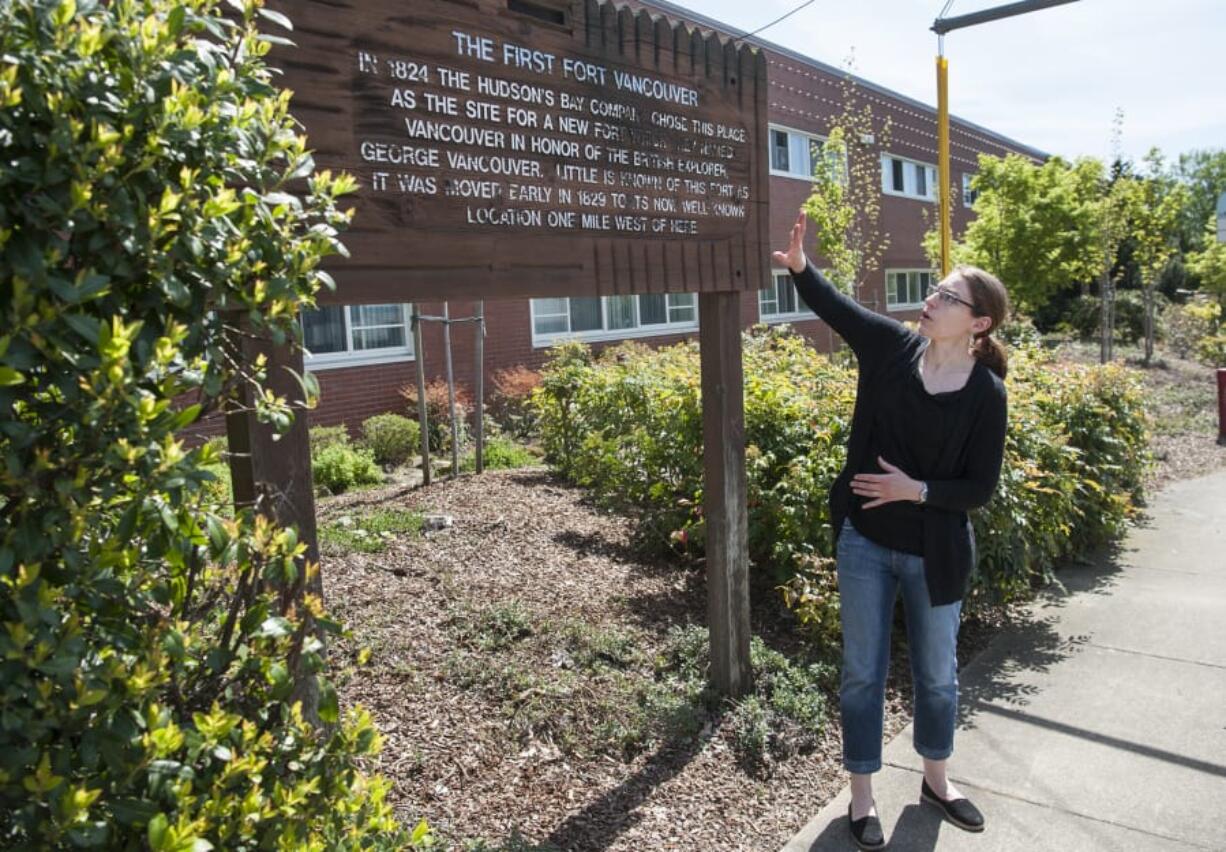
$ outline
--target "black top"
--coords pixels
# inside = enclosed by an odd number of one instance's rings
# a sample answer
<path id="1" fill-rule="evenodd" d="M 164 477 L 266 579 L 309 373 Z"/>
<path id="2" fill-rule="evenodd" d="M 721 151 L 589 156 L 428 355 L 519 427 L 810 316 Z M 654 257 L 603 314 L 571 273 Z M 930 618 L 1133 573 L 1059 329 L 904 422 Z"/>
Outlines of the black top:
<path id="1" fill-rule="evenodd" d="M 832 487 L 830 498 L 831 519 L 836 540 L 845 517 L 868 539 L 890 548 L 923 556 L 928 589 L 933 606 L 960 601 L 975 563 L 974 535 L 966 511 L 986 504 L 995 489 L 1001 469 L 1007 418 L 1007 397 L 1002 379 L 978 361 L 962 389 L 929 395 L 918 372 L 919 358 L 929 341 L 892 319 L 867 309 L 840 292 L 810 264 L 794 279 L 800 297 L 847 342 L 858 359 L 859 377 L 846 464 Z M 865 500 L 852 493 L 849 480 L 857 473 L 883 473 L 876 460 L 879 455 L 914 479 L 928 483 L 927 501 L 923 506 L 905 500 L 863 510 Z"/>

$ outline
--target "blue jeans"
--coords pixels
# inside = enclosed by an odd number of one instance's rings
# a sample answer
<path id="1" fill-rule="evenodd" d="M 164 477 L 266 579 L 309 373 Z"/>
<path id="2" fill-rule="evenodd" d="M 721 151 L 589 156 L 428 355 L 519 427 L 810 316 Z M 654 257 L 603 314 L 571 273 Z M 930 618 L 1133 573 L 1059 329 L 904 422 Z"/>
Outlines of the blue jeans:
<path id="1" fill-rule="evenodd" d="M 923 557 L 896 551 L 871 542 L 845 520 L 837 545 L 837 568 L 844 647 L 840 701 L 845 769 L 854 773 L 874 773 L 881 768 L 884 702 L 894 605 L 900 587 L 904 605 L 914 689 L 913 746 L 921 756 L 940 761 L 952 753 L 958 694 L 956 646 L 962 602 L 932 607 L 925 580 Z"/>

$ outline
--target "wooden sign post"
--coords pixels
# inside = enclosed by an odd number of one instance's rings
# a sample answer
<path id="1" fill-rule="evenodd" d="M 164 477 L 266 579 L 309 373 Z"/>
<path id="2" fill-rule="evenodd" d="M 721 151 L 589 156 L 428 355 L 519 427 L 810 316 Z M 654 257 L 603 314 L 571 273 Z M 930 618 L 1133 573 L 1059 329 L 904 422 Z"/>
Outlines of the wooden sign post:
<path id="1" fill-rule="evenodd" d="M 329 265 L 339 288 L 320 300 L 341 304 L 680 293 L 699 293 L 702 352 L 708 567 L 713 683 L 726 694 L 741 694 L 750 684 L 743 409 L 739 300 L 767 284 L 766 66 L 762 53 L 719 35 L 597 0 L 283 0 L 269 3 L 293 20 L 295 47 L 278 49 L 270 58 L 294 93 L 293 112 L 305 127 L 319 167 L 352 172 L 361 182 L 353 225 L 343 238 L 352 257 Z"/>

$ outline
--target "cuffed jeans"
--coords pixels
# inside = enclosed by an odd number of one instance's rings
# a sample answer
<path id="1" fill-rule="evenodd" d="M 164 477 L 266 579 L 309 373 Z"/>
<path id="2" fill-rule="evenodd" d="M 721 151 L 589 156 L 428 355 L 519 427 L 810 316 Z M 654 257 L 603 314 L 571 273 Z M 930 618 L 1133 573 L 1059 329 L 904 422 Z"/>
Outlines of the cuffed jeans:
<path id="1" fill-rule="evenodd" d="M 962 602 L 939 606 L 931 605 L 925 578 L 923 557 L 889 549 L 867 539 L 845 520 L 837 544 L 837 568 L 844 650 L 840 700 L 845 768 L 851 773 L 872 773 L 881 769 L 884 703 L 894 605 L 900 588 L 903 599 L 914 688 L 913 747 L 925 758 L 942 760 L 952 753 L 958 694 L 956 646 Z"/>

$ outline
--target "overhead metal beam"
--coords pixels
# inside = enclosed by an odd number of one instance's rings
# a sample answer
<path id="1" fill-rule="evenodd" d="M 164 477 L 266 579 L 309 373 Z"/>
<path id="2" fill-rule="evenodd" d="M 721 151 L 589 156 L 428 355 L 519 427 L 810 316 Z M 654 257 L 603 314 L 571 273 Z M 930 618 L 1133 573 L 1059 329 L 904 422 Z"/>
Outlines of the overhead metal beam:
<path id="1" fill-rule="evenodd" d="M 1021 1 L 993 8 L 949 18 L 937 18 L 931 29 L 939 35 L 943 35 L 953 30 L 988 22 L 1077 1 L 1078 0 L 1021 0 Z"/>
<path id="2" fill-rule="evenodd" d="M 944 53 L 944 35 L 950 31 L 1078 1 L 1076 0 L 1021 0 L 1023 1 L 950 18 L 938 17 L 931 29 L 938 34 L 937 80 L 938 86 L 938 156 L 940 252 L 941 274 L 944 278 L 951 272 L 952 230 L 951 178 L 948 91 L 948 65 Z M 941 13 L 947 10 L 951 4 L 947 2 Z"/>

